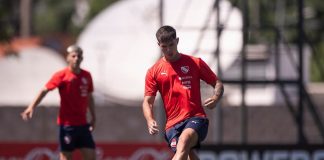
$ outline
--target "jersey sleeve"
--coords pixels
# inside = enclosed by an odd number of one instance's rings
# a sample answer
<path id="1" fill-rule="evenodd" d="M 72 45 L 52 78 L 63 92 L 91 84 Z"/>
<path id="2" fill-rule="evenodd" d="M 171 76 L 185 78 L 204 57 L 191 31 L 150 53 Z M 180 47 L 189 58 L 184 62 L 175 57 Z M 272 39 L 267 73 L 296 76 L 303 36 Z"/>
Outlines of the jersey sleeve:
<path id="1" fill-rule="evenodd" d="M 216 85 L 216 80 L 217 82 L 218 78 L 216 75 L 206 63 L 205 63 L 200 57 L 198 61 L 200 70 L 200 76 L 202 80 L 206 82 L 206 83 L 211 85 L 214 86 Z"/>
<path id="2" fill-rule="evenodd" d="M 51 78 L 46 84 L 45 86 L 48 90 L 52 90 L 59 86 L 61 84 L 62 80 L 62 73 L 60 72 L 58 72 L 54 74 Z"/>
<path id="3" fill-rule="evenodd" d="M 149 69 L 146 74 L 145 81 L 145 91 L 144 96 L 156 96 L 156 93 L 158 89 L 157 88 L 157 84 L 154 78 L 154 73 L 153 75 L 152 69 Z"/>

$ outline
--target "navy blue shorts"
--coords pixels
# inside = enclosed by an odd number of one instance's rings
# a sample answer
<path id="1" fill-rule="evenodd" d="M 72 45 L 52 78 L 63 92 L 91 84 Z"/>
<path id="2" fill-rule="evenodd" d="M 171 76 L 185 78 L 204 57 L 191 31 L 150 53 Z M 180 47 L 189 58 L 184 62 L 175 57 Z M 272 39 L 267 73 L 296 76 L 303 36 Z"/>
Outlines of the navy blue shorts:
<path id="1" fill-rule="evenodd" d="M 59 142 L 60 147 L 60 151 L 71 152 L 75 149 L 78 148 L 88 148 L 95 149 L 95 144 L 90 130 L 89 129 L 90 125 L 76 126 L 68 126 L 60 125 Z"/>
<path id="2" fill-rule="evenodd" d="M 191 128 L 195 130 L 198 135 L 198 141 L 196 145 L 192 148 L 200 148 L 200 142 L 204 140 L 206 138 L 208 130 L 208 126 L 209 122 L 207 118 L 199 117 L 193 117 L 183 121 L 168 129 L 165 134 L 165 138 L 168 143 L 170 148 L 175 152 L 176 152 L 176 148 L 178 141 L 179 138 L 183 130 L 187 128 Z"/>

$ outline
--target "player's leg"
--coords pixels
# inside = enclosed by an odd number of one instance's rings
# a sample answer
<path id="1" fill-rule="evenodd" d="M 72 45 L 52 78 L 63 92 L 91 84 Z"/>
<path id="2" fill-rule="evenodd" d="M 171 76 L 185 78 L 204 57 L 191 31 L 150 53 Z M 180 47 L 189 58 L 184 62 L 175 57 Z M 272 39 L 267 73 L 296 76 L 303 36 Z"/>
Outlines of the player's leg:
<path id="1" fill-rule="evenodd" d="M 72 160 L 72 154 L 75 147 L 75 131 L 74 127 L 68 126 L 64 126 L 62 125 L 60 126 L 59 139 L 60 156 L 60 160 Z"/>
<path id="2" fill-rule="evenodd" d="M 60 160 L 72 160 L 72 152 L 65 152 L 61 151 L 60 154 Z"/>
<path id="3" fill-rule="evenodd" d="M 176 156 L 177 156 L 181 157 L 179 158 L 174 157 L 177 159 L 185 159 L 185 154 L 188 158 L 188 154 L 191 159 L 199 159 L 197 154 L 195 153 L 194 149 L 196 148 L 200 148 L 200 142 L 204 140 L 207 134 L 208 130 L 208 123 L 209 123 L 207 118 L 197 117 L 193 117 L 185 121 L 185 128 L 182 132 L 179 138 L 178 144 L 177 145 L 177 149 Z M 177 154 L 178 151 L 178 146 L 180 150 Z"/>
<path id="4" fill-rule="evenodd" d="M 96 156 L 95 149 L 87 148 L 81 148 L 80 151 L 82 155 L 84 160 L 95 160 L 96 158 Z"/>
<path id="5" fill-rule="evenodd" d="M 90 125 L 87 125 L 79 127 L 78 132 L 78 143 L 77 148 L 79 148 L 84 160 L 94 160 L 96 159 L 95 144 L 91 131 L 89 129 Z"/>
<path id="6" fill-rule="evenodd" d="M 187 128 L 183 130 L 179 138 L 176 149 L 176 152 L 173 158 L 173 160 L 187 160 L 191 149 L 193 147 L 197 144 L 198 140 L 198 135 L 194 129 L 190 128 Z"/>

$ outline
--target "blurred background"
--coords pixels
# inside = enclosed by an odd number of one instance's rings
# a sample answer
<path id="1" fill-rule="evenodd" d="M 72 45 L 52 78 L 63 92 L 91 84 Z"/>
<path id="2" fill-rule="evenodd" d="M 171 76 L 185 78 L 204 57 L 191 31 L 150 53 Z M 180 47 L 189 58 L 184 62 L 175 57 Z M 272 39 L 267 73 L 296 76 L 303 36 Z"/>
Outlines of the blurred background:
<path id="1" fill-rule="evenodd" d="M 225 93 L 221 103 L 213 110 L 206 110 L 210 120 L 208 135 L 202 146 L 201 159 L 261 159 L 270 155 L 270 159 L 282 158 L 287 159 L 299 158 L 308 159 L 324 158 L 324 106 L 324 4 L 319 0 L 187 0 L 71 0 L 67 1 L 47 0 L 0 0 L 0 159 L 57 159 L 57 133 L 56 118 L 59 105 L 58 90 L 49 93 L 37 109 L 32 120 L 27 123 L 20 118 L 20 114 L 54 73 L 65 66 L 66 46 L 73 44 L 79 44 L 84 50 L 83 68 L 91 72 L 94 80 L 97 121 L 97 127 L 93 134 L 98 146 L 98 159 L 169 159 L 172 154 L 168 151 L 163 135 L 151 136 L 147 133 L 146 123 L 143 116 L 141 105 L 144 92 L 144 78 L 147 70 L 161 55 L 156 42 L 155 33 L 161 25 L 170 25 L 175 28 L 180 39 L 178 48 L 180 52 L 202 58 L 225 83 Z M 155 113 L 162 131 L 165 122 L 161 99 L 157 97 Z M 212 88 L 201 82 L 202 101 L 212 93 Z"/>

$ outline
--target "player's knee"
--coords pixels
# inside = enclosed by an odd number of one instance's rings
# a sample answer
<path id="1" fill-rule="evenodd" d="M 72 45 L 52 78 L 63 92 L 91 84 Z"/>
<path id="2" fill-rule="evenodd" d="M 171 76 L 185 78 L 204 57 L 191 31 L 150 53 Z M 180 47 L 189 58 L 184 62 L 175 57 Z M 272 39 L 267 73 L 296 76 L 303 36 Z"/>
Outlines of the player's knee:
<path id="1" fill-rule="evenodd" d="M 185 148 L 189 147 L 190 143 L 190 136 L 181 136 L 180 138 L 179 136 L 178 144 L 180 144 L 180 145 L 185 147 L 183 148 Z"/>
<path id="2" fill-rule="evenodd" d="M 182 132 L 184 133 L 179 137 L 179 141 L 181 141 L 180 143 L 186 144 L 184 145 L 189 148 L 190 148 L 195 145 L 196 145 L 196 144 L 198 140 L 198 135 L 193 129 L 189 128 L 184 131 L 186 132 Z"/>
<path id="3" fill-rule="evenodd" d="M 192 144 L 194 143 L 193 140 L 194 142 L 193 136 L 189 135 L 185 135 L 187 136 L 183 136 L 179 137 L 178 144 L 178 145 L 180 148 L 181 149 L 188 150 L 190 149 Z M 177 148 L 178 150 L 178 147 Z"/>

